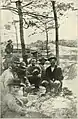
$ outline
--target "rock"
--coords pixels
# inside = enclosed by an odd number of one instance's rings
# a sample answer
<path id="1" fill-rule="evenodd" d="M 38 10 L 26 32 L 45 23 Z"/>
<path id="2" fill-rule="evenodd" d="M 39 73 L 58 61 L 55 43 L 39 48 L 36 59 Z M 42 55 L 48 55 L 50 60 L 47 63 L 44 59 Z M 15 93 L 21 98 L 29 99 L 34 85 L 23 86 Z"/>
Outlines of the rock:
<path id="1" fill-rule="evenodd" d="M 44 101 L 40 108 L 41 108 L 42 113 L 48 115 L 46 116 L 50 116 L 52 118 L 58 118 L 56 117 L 61 118 L 68 118 L 68 117 L 72 118 L 76 118 L 77 116 L 77 111 L 76 113 L 77 109 L 76 111 L 76 105 L 74 101 L 72 101 L 69 99 L 62 97 L 58 96 L 60 97 L 52 98 L 51 98 L 46 101 Z"/>
<path id="2" fill-rule="evenodd" d="M 74 80 L 72 79 L 76 78 L 77 74 L 78 64 L 72 64 L 70 67 L 68 74 L 68 79 Z"/>

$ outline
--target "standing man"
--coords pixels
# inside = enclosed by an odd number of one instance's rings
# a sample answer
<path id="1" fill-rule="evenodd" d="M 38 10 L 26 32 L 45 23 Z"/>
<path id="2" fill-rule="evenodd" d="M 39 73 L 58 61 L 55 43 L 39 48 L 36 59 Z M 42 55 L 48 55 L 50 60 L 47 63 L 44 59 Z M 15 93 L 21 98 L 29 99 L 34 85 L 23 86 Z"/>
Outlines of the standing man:
<path id="1" fill-rule="evenodd" d="M 46 76 L 47 78 L 49 91 L 51 91 L 51 89 L 54 89 L 54 92 L 57 93 L 60 91 L 61 91 L 62 87 L 62 84 L 63 76 L 61 68 L 57 66 L 57 58 L 56 57 L 52 57 L 52 56 L 48 58 L 49 62 L 50 62 L 50 66 L 46 69 Z"/>
<path id="2" fill-rule="evenodd" d="M 5 50 L 6 53 L 9 54 L 13 53 L 13 47 L 12 40 L 8 40 Z"/>

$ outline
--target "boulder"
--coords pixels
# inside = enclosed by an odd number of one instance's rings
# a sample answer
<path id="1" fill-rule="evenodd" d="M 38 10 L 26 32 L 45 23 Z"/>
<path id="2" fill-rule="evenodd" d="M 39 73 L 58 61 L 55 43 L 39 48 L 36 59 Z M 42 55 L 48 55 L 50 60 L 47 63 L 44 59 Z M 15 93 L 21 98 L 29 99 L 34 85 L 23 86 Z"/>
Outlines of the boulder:
<path id="1" fill-rule="evenodd" d="M 41 110 L 43 114 L 45 114 L 50 117 L 53 118 L 76 118 L 77 117 L 76 102 L 75 103 L 73 99 L 73 101 L 68 98 L 66 98 L 62 96 L 60 97 L 59 95 L 58 97 L 47 99 L 49 100 L 44 101 L 40 108 L 40 110 Z"/>

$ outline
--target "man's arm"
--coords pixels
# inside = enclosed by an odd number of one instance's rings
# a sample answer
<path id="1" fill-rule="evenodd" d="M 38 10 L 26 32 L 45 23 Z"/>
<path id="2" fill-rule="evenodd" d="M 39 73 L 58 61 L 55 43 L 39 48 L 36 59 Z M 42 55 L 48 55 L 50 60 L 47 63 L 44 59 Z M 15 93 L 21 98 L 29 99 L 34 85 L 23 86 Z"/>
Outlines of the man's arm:
<path id="1" fill-rule="evenodd" d="M 6 98 L 6 102 L 8 106 L 11 111 L 14 111 L 21 114 L 25 113 L 25 111 L 22 107 L 17 104 L 15 98 L 11 95 L 7 95 Z"/>
<path id="2" fill-rule="evenodd" d="M 49 83 L 50 89 L 51 87 L 51 78 L 49 74 L 49 68 L 47 68 L 46 71 L 46 78 Z"/>
<path id="3" fill-rule="evenodd" d="M 61 68 L 59 67 L 58 67 L 56 72 L 57 78 L 57 79 L 61 81 L 62 79 L 63 81 L 64 76 L 63 78 L 63 73 Z"/>

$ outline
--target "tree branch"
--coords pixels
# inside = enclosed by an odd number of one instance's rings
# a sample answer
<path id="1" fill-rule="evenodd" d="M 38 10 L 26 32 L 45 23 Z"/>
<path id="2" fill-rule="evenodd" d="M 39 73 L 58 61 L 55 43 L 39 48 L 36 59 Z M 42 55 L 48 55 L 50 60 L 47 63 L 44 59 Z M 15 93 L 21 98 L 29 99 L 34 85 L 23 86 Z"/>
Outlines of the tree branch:
<path id="1" fill-rule="evenodd" d="M 23 8 L 33 3 L 33 1 L 29 3 L 21 7 Z"/>
<path id="2" fill-rule="evenodd" d="M 2 7 L 1 9 L 7 10 L 11 10 L 17 13 L 19 12 L 12 7 Z"/>
<path id="3" fill-rule="evenodd" d="M 50 18 L 52 19 L 54 17 L 49 17 L 42 15 L 31 12 L 25 11 L 27 12 L 22 12 L 25 14 L 29 14 L 42 17 L 47 18 L 47 19 Z"/>

